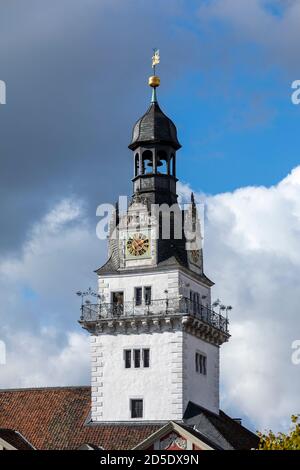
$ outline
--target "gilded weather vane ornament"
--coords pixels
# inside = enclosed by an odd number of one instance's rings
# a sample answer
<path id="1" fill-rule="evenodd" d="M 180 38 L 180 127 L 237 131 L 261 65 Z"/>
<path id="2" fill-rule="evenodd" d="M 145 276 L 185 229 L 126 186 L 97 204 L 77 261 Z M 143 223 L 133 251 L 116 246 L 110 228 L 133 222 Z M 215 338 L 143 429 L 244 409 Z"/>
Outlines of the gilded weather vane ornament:
<path id="1" fill-rule="evenodd" d="M 156 64 L 157 66 L 160 62 L 160 54 L 159 49 L 154 48 L 153 51 L 152 62 L 152 66 L 155 76 L 156 68 Z"/>

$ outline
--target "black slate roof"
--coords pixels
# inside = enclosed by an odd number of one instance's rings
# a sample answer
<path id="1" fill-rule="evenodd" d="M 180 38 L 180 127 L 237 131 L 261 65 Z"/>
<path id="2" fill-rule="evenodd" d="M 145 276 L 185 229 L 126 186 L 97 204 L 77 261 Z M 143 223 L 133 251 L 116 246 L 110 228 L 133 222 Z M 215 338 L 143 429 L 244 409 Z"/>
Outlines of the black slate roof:
<path id="1" fill-rule="evenodd" d="M 156 267 L 148 267 L 140 268 L 138 272 L 148 272 L 148 271 L 152 273 L 158 270 L 172 268 L 182 268 L 188 271 L 188 273 L 199 279 L 201 281 L 210 286 L 215 285 L 203 272 L 201 275 L 189 270 L 188 266 L 185 265 L 178 256 L 169 256 L 169 257 L 158 263 Z M 108 261 L 103 265 L 96 270 L 94 272 L 100 276 L 103 275 L 113 275 L 118 274 L 122 275 L 126 270 L 117 268 L 111 256 Z M 127 271 L 130 272 L 130 269 Z"/>
<path id="2" fill-rule="evenodd" d="M 146 113 L 137 121 L 133 129 L 132 140 L 129 148 L 133 150 L 142 144 L 153 143 L 171 144 L 175 150 L 179 149 L 181 146 L 177 137 L 177 130 L 175 125 L 163 112 L 160 108 L 157 102 L 153 102 L 150 106 Z"/>
<path id="3" fill-rule="evenodd" d="M 2 428 L 0 428 L 0 438 L 1 438 L 6 442 L 14 447 L 15 449 L 20 450 L 34 450 L 34 447 L 18 432 L 12 429 Z"/>

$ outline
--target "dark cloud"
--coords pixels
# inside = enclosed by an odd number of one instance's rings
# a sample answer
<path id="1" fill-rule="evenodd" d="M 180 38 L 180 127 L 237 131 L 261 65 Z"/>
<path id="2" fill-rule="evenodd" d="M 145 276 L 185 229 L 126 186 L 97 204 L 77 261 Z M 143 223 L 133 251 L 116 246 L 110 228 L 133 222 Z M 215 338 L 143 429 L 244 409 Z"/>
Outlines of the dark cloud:
<path id="1" fill-rule="evenodd" d="M 0 175 L 2 227 L 0 253 L 7 249 L 15 249 L 21 242 L 30 224 L 37 219 L 61 197 L 72 193 L 88 199 L 92 217 L 98 203 L 116 200 L 119 193 L 129 193 L 132 166 L 130 153 L 127 148 L 133 124 L 148 105 L 150 92 L 146 85 L 152 47 L 158 43 L 164 51 L 164 78 L 170 82 L 178 53 L 190 40 L 176 23 L 180 10 L 181 1 L 163 2 L 154 7 L 145 2 L 55 0 L 41 2 L 29 0 L 25 2 L 11 1 L 1 6 L 0 28 L 2 32 L 0 46 L 1 78 L 7 82 L 7 105 L 0 108 L 0 148 L 1 170 Z"/>
<path id="2" fill-rule="evenodd" d="M 198 69 L 202 75 L 201 94 L 232 97 L 237 90 L 231 76 L 238 62 L 263 74 L 264 56 L 243 48 L 243 40 L 260 43 L 263 50 L 272 51 L 277 47 L 278 40 L 273 33 L 268 40 L 262 32 L 268 24 L 274 25 L 274 31 L 291 31 L 281 35 L 284 39 L 280 47 L 281 55 L 270 53 L 266 64 L 293 56 L 294 48 L 287 57 L 286 51 L 298 33 L 291 15 L 296 9 L 295 2 L 289 2 L 289 8 L 279 20 L 262 8 L 258 0 L 251 7 L 244 1 L 242 14 L 236 3 L 230 0 L 203 2 L 199 11 L 199 1 L 167 0 L 153 3 L 137 0 L 60 0 L 28 1 L 12 0 L 1 5 L 0 27 L 1 33 L 0 49 L 1 79 L 7 82 L 7 104 L 0 107 L 0 205 L 1 219 L 0 256 L 7 250 L 16 250 L 20 245 L 29 227 L 64 196 L 73 195 L 88 200 L 90 217 L 95 217 L 95 208 L 99 203 L 113 201 L 121 194 L 128 194 L 131 190 L 132 163 L 128 145 L 133 123 L 145 110 L 149 101 L 150 91 L 146 85 L 152 47 L 159 46 L 162 51 L 163 65 L 160 70 L 162 81 L 160 96 L 162 103 L 165 95 L 171 88 L 176 97 L 181 77 Z M 263 125 L 275 112 L 263 103 L 260 110 L 265 118 L 258 121 L 253 114 L 252 95 L 244 85 L 230 113 L 217 127 L 231 130 L 236 116 L 239 122 L 241 111 L 244 126 Z M 232 28 L 216 28 L 212 22 L 216 19 Z M 243 97 L 248 96 L 247 109 L 240 110 Z M 186 125 L 183 117 L 179 117 L 177 126 Z M 182 90 L 183 96 L 188 98 L 188 90 Z M 217 128 L 213 121 L 211 132 Z M 202 138 L 210 133 L 208 128 Z M 220 87 L 220 73 L 223 81 Z"/>

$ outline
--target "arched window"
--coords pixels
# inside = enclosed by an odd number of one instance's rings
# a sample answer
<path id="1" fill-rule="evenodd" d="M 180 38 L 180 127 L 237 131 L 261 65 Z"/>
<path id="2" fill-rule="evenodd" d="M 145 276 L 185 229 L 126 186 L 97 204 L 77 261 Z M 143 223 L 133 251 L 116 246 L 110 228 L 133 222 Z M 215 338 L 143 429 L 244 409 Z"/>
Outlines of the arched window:
<path id="1" fill-rule="evenodd" d="M 171 153 L 170 162 L 170 171 L 172 175 L 172 176 L 176 177 L 176 158 L 174 152 L 172 155 Z"/>
<path id="2" fill-rule="evenodd" d="M 149 150 L 145 150 L 142 155 L 143 171 L 142 173 L 145 174 L 149 174 L 153 173 L 153 155 L 151 151 Z"/>
<path id="3" fill-rule="evenodd" d="M 158 152 L 157 157 L 157 173 L 164 174 L 168 174 L 168 156 L 166 152 L 162 150 Z"/>
<path id="4" fill-rule="evenodd" d="M 139 161 L 139 155 L 137 152 L 135 155 L 135 176 L 138 176 L 140 174 Z"/>

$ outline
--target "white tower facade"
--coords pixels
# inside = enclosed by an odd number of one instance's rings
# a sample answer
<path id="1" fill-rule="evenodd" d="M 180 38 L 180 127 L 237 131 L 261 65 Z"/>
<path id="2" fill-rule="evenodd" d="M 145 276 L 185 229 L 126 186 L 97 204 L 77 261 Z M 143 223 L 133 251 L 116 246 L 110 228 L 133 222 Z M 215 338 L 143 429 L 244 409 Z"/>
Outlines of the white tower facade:
<path id="1" fill-rule="evenodd" d="M 159 85 L 157 79 L 151 82 L 154 89 L 151 105 L 146 113 L 134 126 L 132 141 L 129 147 L 133 152 L 134 166 L 133 195 L 126 214 L 120 215 L 117 207 L 110 226 L 109 255 L 108 262 L 97 271 L 99 303 L 83 305 L 80 324 L 91 333 L 92 422 L 156 422 L 182 420 L 188 403 L 192 402 L 215 413 L 219 413 L 219 348 L 229 337 L 227 320 L 211 308 L 211 288 L 213 284 L 204 274 L 199 220 L 193 197 L 188 211 L 178 207 L 176 191 L 176 151 L 180 148 L 175 125 L 161 110 L 156 99 L 155 87 Z M 194 235 L 187 238 L 191 231 Z"/>

